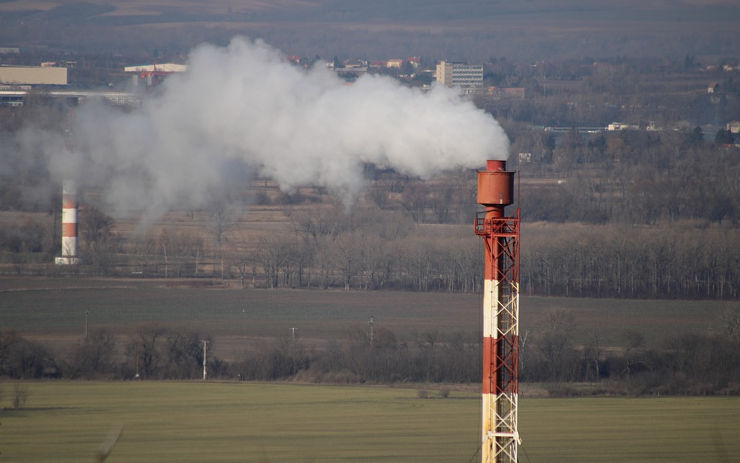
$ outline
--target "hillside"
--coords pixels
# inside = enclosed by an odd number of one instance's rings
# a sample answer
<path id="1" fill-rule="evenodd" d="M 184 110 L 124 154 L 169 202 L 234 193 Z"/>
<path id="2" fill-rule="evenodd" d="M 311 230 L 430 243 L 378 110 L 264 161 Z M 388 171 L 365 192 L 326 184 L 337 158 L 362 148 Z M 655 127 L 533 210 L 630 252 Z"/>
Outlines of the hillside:
<path id="1" fill-rule="evenodd" d="M 481 61 L 493 56 L 507 56 L 525 60 L 613 56 L 617 55 L 646 56 L 722 55 L 736 52 L 740 34 L 736 26 L 740 16 L 740 9 L 733 1 L 695 2 L 591 2 L 580 0 L 509 2 L 468 1 L 451 3 L 438 1 L 383 2 L 298 0 L 267 2 L 255 0 L 237 3 L 218 0 L 207 4 L 171 1 L 147 2 L 131 0 L 122 2 L 0 2 L 0 43 L 4 46 L 121 52 L 150 51 L 181 53 L 203 41 L 224 43 L 237 34 L 263 38 L 287 52 L 311 56 L 366 56 L 372 58 L 419 55 L 434 58 L 448 57 Z"/>

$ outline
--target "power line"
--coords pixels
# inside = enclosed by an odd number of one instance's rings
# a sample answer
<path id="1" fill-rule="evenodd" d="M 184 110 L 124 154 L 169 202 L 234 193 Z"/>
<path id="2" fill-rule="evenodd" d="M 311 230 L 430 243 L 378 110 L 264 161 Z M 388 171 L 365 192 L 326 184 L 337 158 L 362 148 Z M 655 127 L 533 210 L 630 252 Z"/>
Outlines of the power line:
<path id="1" fill-rule="evenodd" d="M 472 463 L 481 450 L 482 444 L 478 446 L 475 452 L 470 458 L 467 463 Z"/>
<path id="2" fill-rule="evenodd" d="M 519 448 L 521 448 L 524 452 L 524 454 L 527 460 L 527 462 L 531 463 L 531 460 L 527 452 L 525 447 L 524 446 L 520 444 Z"/>

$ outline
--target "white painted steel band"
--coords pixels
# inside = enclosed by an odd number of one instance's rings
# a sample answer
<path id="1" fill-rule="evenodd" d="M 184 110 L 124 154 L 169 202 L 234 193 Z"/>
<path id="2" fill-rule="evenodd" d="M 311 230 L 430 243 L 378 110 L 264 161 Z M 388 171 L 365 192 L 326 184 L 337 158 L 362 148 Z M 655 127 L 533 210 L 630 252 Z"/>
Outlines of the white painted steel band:
<path id="1" fill-rule="evenodd" d="M 62 213 L 62 223 L 77 223 L 77 208 L 63 208 Z"/>
<path id="2" fill-rule="evenodd" d="M 62 256 L 69 257 L 77 257 L 77 237 L 62 237 Z"/>
<path id="3" fill-rule="evenodd" d="M 484 338 L 487 337 L 498 338 L 498 333 L 497 324 L 498 326 L 497 316 L 499 311 L 497 306 L 499 297 L 499 282 L 496 280 L 484 280 L 483 307 L 483 334 Z"/>
<path id="4" fill-rule="evenodd" d="M 514 334 L 518 337 L 520 332 L 519 327 L 519 304 L 520 300 L 519 283 L 515 281 L 514 285 L 514 305 Z"/>
<path id="5" fill-rule="evenodd" d="M 510 439 L 511 448 L 506 453 L 511 457 L 499 459 L 502 461 L 514 463 L 518 461 L 518 446 L 521 442 L 518 430 L 518 394 L 488 394 L 484 393 L 482 396 L 482 411 L 481 463 L 492 463 L 496 462 L 496 437 L 504 437 Z M 508 421 L 498 422 L 500 418 L 496 416 L 497 402 L 511 403 L 511 415 Z M 497 429 L 503 429 L 503 431 L 496 432 Z"/>
<path id="6" fill-rule="evenodd" d="M 482 393 L 482 427 L 481 450 L 481 462 L 484 463 L 494 462 L 495 454 L 495 444 L 489 436 L 490 432 L 495 430 L 495 398 L 493 394 L 487 393 Z"/>

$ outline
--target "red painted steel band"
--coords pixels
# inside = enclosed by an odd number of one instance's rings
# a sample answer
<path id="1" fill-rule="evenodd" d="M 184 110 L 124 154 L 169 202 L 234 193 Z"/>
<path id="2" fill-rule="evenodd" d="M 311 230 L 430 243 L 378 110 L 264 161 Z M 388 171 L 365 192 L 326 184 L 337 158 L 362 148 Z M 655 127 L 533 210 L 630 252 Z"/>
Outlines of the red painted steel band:
<path id="1" fill-rule="evenodd" d="M 63 223 L 62 226 L 62 236 L 65 237 L 77 237 L 77 229 L 78 231 L 77 223 Z"/>
<path id="2" fill-rule="evenodd" d="M 483 378 L 482 391 L 484 394 L 495 393 L 495 366 L 492 360 L 496 358 L 494 351 L 495 345 L 495 340 L 491 337 L 484 337 L 483 342 Z"/>

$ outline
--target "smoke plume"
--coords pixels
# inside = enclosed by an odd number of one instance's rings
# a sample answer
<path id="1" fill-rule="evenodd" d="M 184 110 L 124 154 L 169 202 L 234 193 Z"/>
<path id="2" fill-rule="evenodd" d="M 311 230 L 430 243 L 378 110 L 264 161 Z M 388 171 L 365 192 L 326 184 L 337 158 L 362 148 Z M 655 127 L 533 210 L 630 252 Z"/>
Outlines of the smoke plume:
<path id="1" fill-rule="evenodd" d="M 170 76 L 159 89 L 138 108 L 127 113 L 100 103 L 85 104 L 76 111 L 70 133 L 71 143 L 48 143 L 46 149 L 53 172 L 61 179 L 74 179 L 81 185 L 104 186 L 104 200 L 119 213 L 141 209 L 153 216 L 177 205 L 200 206 L 229 179 L 240 178 L 242 171 L 273 178 L 286 192 L 300 185 L 324 186 L 335 193 L 351 199 L 362 187 L 363 162 L 424 178 L 455 167 L 482 167 L 487 158 L 506 158 L 509 141 L 497 121 L 451 89 L 436 85 L 429 93 L 406 87 L 391 78 L 364 75 L 350 86 L 320 64 L 306 71 L 288 63 L 281 53 L 262 42 L 236 38 L 226 47 L 202 45 L 190 54 L 188 72 Z"/>

